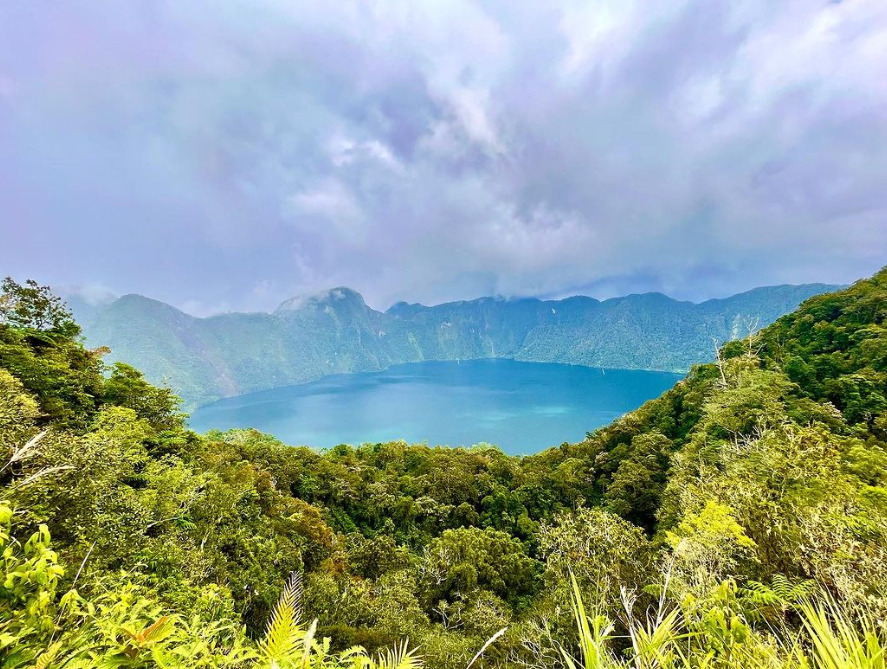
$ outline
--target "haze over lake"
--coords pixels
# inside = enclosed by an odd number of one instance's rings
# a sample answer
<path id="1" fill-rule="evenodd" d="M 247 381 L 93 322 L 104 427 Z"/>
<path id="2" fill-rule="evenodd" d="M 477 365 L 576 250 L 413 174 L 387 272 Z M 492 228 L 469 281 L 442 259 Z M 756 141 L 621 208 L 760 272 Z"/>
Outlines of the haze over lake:
<path id="1" fill-rule="evenodd" d="M 357 444 L 401 439 L 438 445 L 464 446 L 480 442 L 494 443 L 510 454 L 534 453 L 556 444 L 581 440 L 588 431 L 604 425 L 672 387 L 682 375 L 664 372 L 603 369 L 567 365 L 496 360 L 476 360 L 456 362 L 427 362 L 399 365 L 380 372 L 330 376 L 308 384 L 295 385 L 224 399 L 194 410 L 189 425 L 200 433 L 213 428 L 254 427 L 291 444 L 329 447 L 342 443 Z"/>

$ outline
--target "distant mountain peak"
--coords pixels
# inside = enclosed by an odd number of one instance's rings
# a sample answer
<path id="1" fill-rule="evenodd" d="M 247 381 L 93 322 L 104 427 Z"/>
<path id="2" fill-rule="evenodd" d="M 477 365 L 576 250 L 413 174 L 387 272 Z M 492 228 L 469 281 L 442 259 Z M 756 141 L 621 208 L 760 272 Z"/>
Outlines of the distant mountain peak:
<path id="1" fill-rule="evenodd" d="M 151 318 L 172 320 L 181 323 L 191 322 L 199 319 L 167 303 L 135 293 L 130 293 L 122 296 L 111 303 L 104 309 L 97 312 L 99 318 L 116 313 L 121 314 L 128 314 L 128 317 L 136 316 L 142 318 Z"/>
<path id="2" fill-rule="evenodd" d="M 275 311 L 276 314 L 300 310 L 312 307 L 324 307 L 329 306 L 336 309 L 347 305 L 351 306 L 366 307 L 365 302 L 361 294 L 351 288 L 340 286 L 316 293 L 296 296 L 281 303 Z"/>
<path id="3" fill-rule="evenodd" d="M 112 305 L 138 304 L 171 310 L 181 311 L 179 309 L 165 302 L 136 293 L 129 293 L 121 296 L 114 301 Z"/>

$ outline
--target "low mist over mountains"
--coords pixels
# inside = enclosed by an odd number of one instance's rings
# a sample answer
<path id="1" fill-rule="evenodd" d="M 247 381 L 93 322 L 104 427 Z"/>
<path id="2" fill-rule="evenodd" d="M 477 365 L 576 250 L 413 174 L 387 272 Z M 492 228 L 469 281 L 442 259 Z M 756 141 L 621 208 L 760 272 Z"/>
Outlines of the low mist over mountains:
<path id="1" fill-rule="evenodd" d="M 741 337 L 795 309 L 807 297 L 837 289 L 829 284 L 762 287 L 724 299 L 711 300 L 698 304 L 674 300 L 657 292 L 603 300 L 580 296 L 557 300 L 483 298 L 434 306 L 400 303 L 381 313 L 367 306 L 359 293 L 347 288 L 336 288 L 316 296 L 287 300 L 272 313 L 232 313 L 203 318 L 192 317 L 169 305 L 138 295 L 127 295 L 104 304 L 92 305 L 74 296 L 68 302 L 82 325 L 88 346 L 110 346 L 110 360 L 127 362 L 143 370 L 150 381 L 169 384 L 191 407 L 237 394 L 310 381 L 331 374 L 379 370 L 398 363 L 438 360 L 497 358 L 615 368 L 684 371 L 695 363 L 711 359 L 716 342 Z"/>

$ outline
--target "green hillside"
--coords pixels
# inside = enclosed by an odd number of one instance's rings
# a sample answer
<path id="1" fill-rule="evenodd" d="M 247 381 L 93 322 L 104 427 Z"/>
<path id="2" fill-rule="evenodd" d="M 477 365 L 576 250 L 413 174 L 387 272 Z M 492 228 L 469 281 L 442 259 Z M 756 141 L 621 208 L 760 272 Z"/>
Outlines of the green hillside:
<path id="1" fill-rule="evenodd" d="M 716 363 L 697 365 L 673 389 L 580 442 L 519 459 L 488 446 L 454 450 L 392 442 L 319 451 L 289 447 L 250 429 L 197 435 L 185 429 L 172 393 L 148 385 L 132 367 L 103 363 L 101 350 L 84 350 L 69 314 L 45 289 L 6 282 L 0 302 L 0 536 L 0 667 L 416 667 L 553 667 L 871 669 L 884 667 L 887 636 L 887 269 L 838 293 L 813 297 L 757 334 L 722 346 Z M 378 352 L 361 344 L 382 318 L 347 295 L 340 310 L 326 298 L 284 309 L 271 321 L 323 325 L 362 346 L 345 355 L 351 364 L 368 364 Z M 172 361 L 195 341 L 232 342 L 250 332 L 249 316 L 237 316 L 241 331 L 202 322 L 200 339 L 192 339 L 195 321 L 154 302 L 149 308 L 175 324 L 154 333 Z M 547 303 L 503 304 L 469 303 L 484 331 L 507 343 L 514 323 Z M 638 317 L 633 301 L 671 304 L 657 295 L 595 305 L 631 332 L 655 327 L 656 319 Z M 253 355 L 281 361 L 285 327 L 240 356 L 234 370 Z M 443 322 L 450 305 L 430 309 L 400 305 L 384 316 Z M 564 325 L 583 322 L 584 309 L 557 302 Z M 330 342 L 313 342 L 308 360 L 327 360 Z M 707 303 L 711 319 L 729 319 L 723 305 Z M 111 308 L 122 309 L 145 298 L 123 298 Z M 448 351 L 469 345 L 455 335 Z"/>
<path id="2" fill-rule="evenodd" d="M 191 317 L 167 305 L 136 295 L 128 295 L 110 303 L 91 307 L 77 300 L 74 307 L 82 316 L 87 344 L 110 346 L 112 359 L 127 362 L 142 370 L 151 382 L 168 385 L 192 407 L 223 397 L 314 380 L 329 374 L 380 370 L 404 362 L 500 357 L 526 361 L 553 362 L 612 368 L 682 371 L 713 356 L 714 343 L 740 338 L 797 307 L 806 297 L 837 288 L 820 284 L 760 288 L 725 299 L 696 304 L 677 301 L 660 294 L 645 294 L 600 301 L 582 296 L 557 301 L 485 299 L 429 307 L 399 303 L 384 313 L 369 308 L 358 293 L 341 287 L 311 298 L 285 301 L 273 314 L 226 314 L 203 319 Z"/>

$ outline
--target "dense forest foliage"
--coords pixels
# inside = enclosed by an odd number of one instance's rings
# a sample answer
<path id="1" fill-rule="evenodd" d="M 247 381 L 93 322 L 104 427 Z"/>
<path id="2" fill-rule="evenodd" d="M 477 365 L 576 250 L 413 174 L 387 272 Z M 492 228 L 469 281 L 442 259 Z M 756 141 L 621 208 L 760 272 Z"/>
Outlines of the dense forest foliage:
<path id="1" fill-rule="evenodd" d="M 518 459 L 486 445 L 457 450 L 389 442 L 321 451 L 288 446 L 250 429 L 196 435 L 187 429 L 176 397 L 125 364 L 104 365 L 105 349 L 87 350 L 66 307 L 43 286 L 4 281 L 0 310 L 0 667 L 396 667 L 607 667 L 885 667 L 887 604 L 887 270 L 844 291 L 815 297 L 756 335 L 724 345 L 715 364 L 697 366 L 672 390 L 579 442 Z"/>

